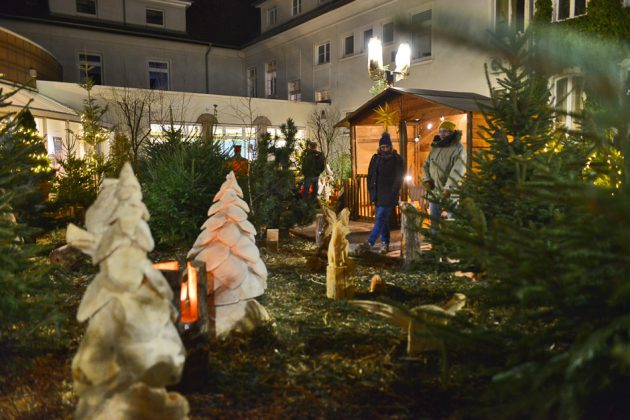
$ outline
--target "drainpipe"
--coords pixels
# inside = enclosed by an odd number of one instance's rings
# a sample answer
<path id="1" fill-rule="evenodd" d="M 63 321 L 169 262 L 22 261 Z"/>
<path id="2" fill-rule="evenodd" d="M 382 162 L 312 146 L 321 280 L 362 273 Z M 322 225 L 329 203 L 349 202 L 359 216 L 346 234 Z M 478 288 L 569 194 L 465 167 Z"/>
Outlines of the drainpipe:
<path id="1" fill-rule="evenodd" d="M 209 72 L 208 57 L 210 52 L 212 48 L 212 43 L 209 43 L 208 46 L 207 50 L 205 54 L 205 93 L 209 95 Z"/>
<path id="2" fill-rule="evenodd" d="M 124 0 L 122 1 L 123 7 L 123 25 L 126 26 L 126 0 Z"/>

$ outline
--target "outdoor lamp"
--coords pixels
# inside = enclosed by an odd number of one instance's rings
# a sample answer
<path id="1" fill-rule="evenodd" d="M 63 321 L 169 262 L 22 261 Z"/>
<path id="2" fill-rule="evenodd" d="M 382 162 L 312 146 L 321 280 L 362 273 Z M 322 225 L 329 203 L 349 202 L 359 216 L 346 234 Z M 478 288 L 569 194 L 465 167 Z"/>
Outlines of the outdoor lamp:
<path id="1" fill-rule="evenodd" d="M 368 43 L 368 70 L 370 77 L 374 80 L 379 79 L 385 76 L 388 85 L 391 86 L 396 82 L 403 79 L 409 75 L 409 71 L 411 58 L 411 50 L 409 44 L 405 43 L 400 44 L 395 59 L 395 68 L 393 71 L 383 66 L 382 51 L 382 45 L 379 38 L 373 36 Z"/>

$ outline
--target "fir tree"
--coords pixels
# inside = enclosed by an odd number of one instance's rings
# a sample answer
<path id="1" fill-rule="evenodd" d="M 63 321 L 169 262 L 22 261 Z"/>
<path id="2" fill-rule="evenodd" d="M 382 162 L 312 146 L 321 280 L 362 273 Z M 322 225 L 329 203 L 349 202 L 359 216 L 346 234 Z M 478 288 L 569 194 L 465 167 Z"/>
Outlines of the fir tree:
<path id="1" fill-rule="evenodd" d="M 535 72 L 519 79 L 523 67 L 540 68 L 535 50 L 525 54 L 521 48 L 526 45 L 515 37 L 505 47 L 520 53 L 506 56 L 510 65 L 504 66 L 497 82 L 500 88 L 492 88 L 493 107 L 485 111 L 492 138 L 488 137 L 489 149 L 474 158 L 479 170 L 469 174 L 460 191 L 463 198 L 457 214 L 458 221 L 441 231 L 452 242 L 459 256 L 476 259 L 484 282 L 471 293 L 480 313 L 477 322 L 460 324 L 456 334 L 444 333 L 452 345 L 467 346 L 469 367 L 476 378 L 489 380 L 482 394 L 481 415 L 499 414 L 503 417 L 588 418 L 599 416 L 618 419 L 625 416 L 630 406 L 624 395 L 630 380 L 630 333 L 630 319 L 625 308 L 630 304 L 630 295 L 625 276 L 628 270 L 630 197 L 611 186 L 593 186 L 584 169 L 588 152 L 600 146 L 591 137 L 566 133 L 557 137 L 551 129 L 547 95 L 536 89 L 537 76 Z M 604 114 L 620 112 L 617 107 L 601 109 Z M 620 169 L 601 167 L 602 173 Z"/>
<path id="2" fill-rule="evenodd" d="M 10 168 L 12 182 L 6 188 L 16 193 L 12 201 L 12 208 L 18 220 L 31 226 L 35 226 L 41 221 L 42 213 L 46 209 L 47 194 L 54 175 L 52 168 L 48 159 L 47 152 L 43 139 L 39 137 L 33 116 L 28 109 L 24 109 L 16 115 L 14 120 L 0 137 L 0 165 L 6 168 Z"/>

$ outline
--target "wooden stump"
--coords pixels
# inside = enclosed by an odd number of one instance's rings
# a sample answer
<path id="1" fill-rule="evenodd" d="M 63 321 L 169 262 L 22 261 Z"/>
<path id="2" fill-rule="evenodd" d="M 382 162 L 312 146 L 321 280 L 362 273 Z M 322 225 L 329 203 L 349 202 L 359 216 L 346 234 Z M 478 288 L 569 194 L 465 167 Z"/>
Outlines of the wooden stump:
<path id="1" fill-rule="evenodd" d="M 271 250 L 276 251 L 278 250 L 279 234 L 279 229 L 267 229 L 266 234 L 266 247 Z"/>
<path id="2" fill-rule="evenodd" d="M 406 202 L 400 202 L 401 216 L 401 252 L 403 259 L 403 266 L 408 266 L 416 260 L 421 248 L 420 221 L 420 214 L 413 204 Z"/>
<path id="3" fill-rule="evenodd" d="M 326 279 L 327 297 L 331 299 L 338 299 L 351 298 L 354 293 L 354 286 L 349 278 L 348 267 L 340 267 L 328 266 Z"/>

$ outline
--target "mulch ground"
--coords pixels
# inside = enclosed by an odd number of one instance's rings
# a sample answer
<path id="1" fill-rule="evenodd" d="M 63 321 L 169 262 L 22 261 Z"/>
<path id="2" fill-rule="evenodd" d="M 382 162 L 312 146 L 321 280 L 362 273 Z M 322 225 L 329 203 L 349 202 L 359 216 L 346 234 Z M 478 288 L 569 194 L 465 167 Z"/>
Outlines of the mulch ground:
<path id="1" fill-rule="evenodd" d="M 406 334 L 386 321 L 342 301 L 332 301 L 325 297 L 325 269 L 315 273 L 306 269 L 306 258 L 314 252 L 314 244 L 293 237 L 282 244 L 277 252 L 262 252 L 269 271 L 268 290 L 259 300 L 272 315 L 272 322 L 247 335 L 239 335 L 211 344 L 209 358 L 202 375 L 190 375 L 176 389 L 185 395 L 191 405 L 191 418 L 451 418 L 462 403 L 463 388 L 445 375 L 442 355 L 430 353 L 410 359 L 406 353 Z M 70 319 L 63 343 L 51 350 L 42 345 L 27 349 L 15 347 L 0 349 L 0 413 L 2 418 L 70 418 L 76 401 L 72 388 L 70 364 L 84 327 Z M 401 271 L 397 260 L 367 255 L 355 261 L 354 277 L 357 285 L 357 298 L 379 300 L 408 308 L 422 304 L 444 302 L 455 292 L 466 292 L 471 284 L 433 263 L 421 264 L 412 271 Z M 90 278 L 84 271 L 74 275 L 75 294 L 67 299 L 69 311 L 73 313 Z M 379 274 L 389 284 L 385 292 L 370 295 L 368 288 L 372 274 Z"/>

